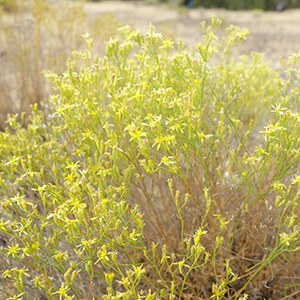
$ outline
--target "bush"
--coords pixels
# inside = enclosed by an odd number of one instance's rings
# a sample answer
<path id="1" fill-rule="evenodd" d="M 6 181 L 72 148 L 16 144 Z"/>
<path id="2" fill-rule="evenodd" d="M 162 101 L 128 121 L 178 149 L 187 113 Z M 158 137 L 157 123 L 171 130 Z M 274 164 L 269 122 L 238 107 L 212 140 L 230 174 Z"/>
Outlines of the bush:
<path id="1" fill-rule="evenodd" d="M 0 222 L 2 283 L 1 295 L 7 299 L 207 299 L 256 299 L 260 298 L 275 299 L 299 294 L 298 268 L 300 243 L 298 209 L 300 179 L 299 174 L 299 93 L 298 78 L 295 68 L 299 55 L 290 61 L 284 76 L 267 65 L 259 54 L 234 60 L 231 53 L 236 44 L 245 38 L 248 33 L 229 26 L 226 38 L 219 40 L 214 34 L 221 22 L 213 18 L 211 26 L 203 26 L 203 40 L 194 51 L 187 51 L 183 44 L 164 39 L 151 27 L 146 35 L 126 27 L 107 43 L 106 55 L 101 58 L 93 54 L 91 39 L 86 34 L 87 50 L 74 53 L 62 75 L 47 72 L 58 93 L 51 97 L 49 111 L 46 115 L 34 105 L 29 126 L 25 129 L 15 116 L 9 116 L 7 129 L 0 134 L 1 216 Z"/>
<path id="2" fill-rule="evenodd" d="M 200 6 L 209 7 L 220 7 L 228 9 L 237 10 L 249 10 L 253 9 L 272 10 L 283 10 L 287 8 L 295 8 L 300 6 L 300 0 L 225 0 L 192 0 L 194 7 Z"/>
<path id="3" fill-rule="evenodd" d="M 16 8 L 16 0 L 0 0 L 0 9 L 1 7 L 5 10 L 9 12 L 14 11 Z"/>

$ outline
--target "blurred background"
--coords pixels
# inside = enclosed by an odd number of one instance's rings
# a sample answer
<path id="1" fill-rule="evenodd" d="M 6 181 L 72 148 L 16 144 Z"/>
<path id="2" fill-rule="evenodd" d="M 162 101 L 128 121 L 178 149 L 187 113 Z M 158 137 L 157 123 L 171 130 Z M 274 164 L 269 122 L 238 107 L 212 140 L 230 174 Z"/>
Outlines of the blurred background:
<path id="1" fill-rule="evenodd" d="M 126 24 L 142 31 L 147 31 L 151 22 L 166 38 L 181 39 L 190 48 L 196 47 L 201 40 L 201 22 L 210 20 L 213 15 L 219 17 L 223 21 L 219 36 L 225 35 L 225 28 L 232 24 L 240 27 L 249 29 L 250 33 L 246 42 L 237 49 L 237 55 L 251 55 L 251 51 L 264 53 L 265 60 L 271 63 L 276 68 L 280 68 L 291 55 L 298 52 L 300 48 L 300 0 L 143 0 L 126 1 L 34 0 L 0 0 L 0 65 L 1 69 L 0 82 L 0 130 L 4 129 L 7 114 L 12 114 L 29 111 L 32 103 L 38 103 L 43 109 L 47 108 L 47 99 L 52 92 L 51 87 L 43 75 L 43 70 L 52 70 L 61 74 L 65 68 L 66 62 L 73 50 L 84 48 L 83 33 L 89 32 L 94 40 L 96 52 L 103 55 L 105 51 L 105 41 L 116 34 L 117 28 Z"/>
<path id="2" fill-rule="evenodd" d="M 209 8 L 216 7 L 229 9 L 234 10 L 262 9 L 263 10 L 277 10 L 281 11 L 290 8 L 295 8 L 300 6 L 300 0 L 157 0 L 158 2 L 165 3 L 171 3 L 179 5 L 184 5 L 190 8 L 194 8 L 202 6 L 202 7 Z M 142 2 L 151 3 L 155 3 L 155 0 L 139 0 Z M 91 0 L 91 2 L 101 2 L 101 0 Z"/>

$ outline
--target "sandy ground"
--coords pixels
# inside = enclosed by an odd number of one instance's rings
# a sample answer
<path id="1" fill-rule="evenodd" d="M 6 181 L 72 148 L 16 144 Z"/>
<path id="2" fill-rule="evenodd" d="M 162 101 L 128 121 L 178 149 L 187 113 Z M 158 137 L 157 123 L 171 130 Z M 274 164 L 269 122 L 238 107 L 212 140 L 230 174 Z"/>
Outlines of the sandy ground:
<path id="1" fill-rule="evenodd" d="M 150 22 L 159 30 L 176 38 L 180 38 L 189 45 L 195 45 L 200 39 L 201 30 L 200 23 L 203 21 L 209 21 L 212 15 L 216 16 L 222 19 L 224 25 L 234 24 L 240 27 L 249 29 L 251 33 L 241 48 L 241 52 L 246 54 L 252 51 L 264 52 L 267 58 L 277 61 L 281 58 L 286 58 L 292 54 L 297 53 L 300 49 L 300 10 L 290 10 L 282 12 L 242 11 L 238 12 L 228 11 L 221 9 L 195 9 L 189 10 L 182 8 L 174 8 L 161 5 L 147 5 L 137 2 L 121 2 L 112 1 L 108 2 L 91 2 L 85 4 L 85 11 L 91 19 L 106 14 L 112 14 L 120 24 L 129 24 L 141 30 L 147 30 Z"/>

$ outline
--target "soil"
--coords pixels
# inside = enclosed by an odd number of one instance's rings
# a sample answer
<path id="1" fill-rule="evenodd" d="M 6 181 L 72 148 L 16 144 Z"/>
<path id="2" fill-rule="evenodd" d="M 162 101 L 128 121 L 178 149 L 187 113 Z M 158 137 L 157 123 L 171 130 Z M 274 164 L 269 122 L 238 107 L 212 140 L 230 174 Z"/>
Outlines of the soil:
<path id="1" fill-rule="evenodd" d="M 277 62 L 282 58 L 287 58 L 291 55 L 297 53 L 300 49 L 300 9 L 288 10 L 281 12 L 264 12 L 256 10 L 250 11 L 228 11 L 224 9 L 188 9 L 155 4 L 156 5 L 148 5 L 137 2 L 123 2 L 112 1 L 108 2 L 90 2 L 85 4 L 85 10 L 88 16 L 92 18 L 107 14 L 112 14 L 119 23 L 131 25 L 145 32 L 149 27 L 150 22 L 160 31 L 169 36 L 182 39 L 187 45 L 191 46 L 195 45 L 200 41 L 201 29 L 200 25 L 202 21 L 209 21 L 213 15 L 222 19 L 224 24 L 223 28 L 231 24 L 251 30 L 246 42 L 240 48 L 241 53 L 248 54 L 252 52 L 264 52 L 267 59 Z"/>

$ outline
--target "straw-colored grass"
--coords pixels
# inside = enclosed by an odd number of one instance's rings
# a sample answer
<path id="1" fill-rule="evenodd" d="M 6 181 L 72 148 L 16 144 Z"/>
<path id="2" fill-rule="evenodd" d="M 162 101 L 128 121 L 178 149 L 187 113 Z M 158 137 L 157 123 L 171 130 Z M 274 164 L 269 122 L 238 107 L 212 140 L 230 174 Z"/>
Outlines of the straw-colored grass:
<path id="1" fill-rule="evenodd" d="M 99 45 L 98 52 L 104 49 L 104 40 L 116 32 L 117 24 L 112 16 L 103 16 L 93 21 L 88 21 L 81 2 L 70 3 L 57 1 L 53 3 L 46 0 L 31 0 L 29 1 L 7 2 L 2 13 L 0 5 L 0 65 L 2 72 L 0 79 L 0 129 L 4 127 L 7 114 L 24 112 L 28 113 L 32 104 L 37 103 L 41 108 L 41 103 L 46 101 L 52 88 L 45 79 L 41 71 L 50 69 L 61 73 L 65 67 L 65 63 L 73 50 L 82 48 L 84 42 L 81 35 L 88 31 L 94 36 Z"/>

